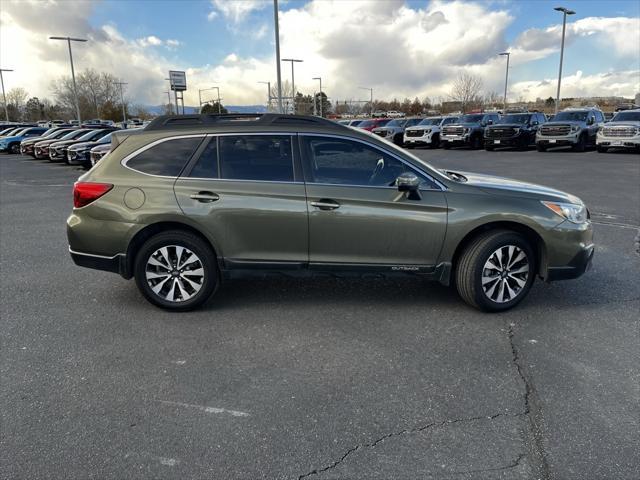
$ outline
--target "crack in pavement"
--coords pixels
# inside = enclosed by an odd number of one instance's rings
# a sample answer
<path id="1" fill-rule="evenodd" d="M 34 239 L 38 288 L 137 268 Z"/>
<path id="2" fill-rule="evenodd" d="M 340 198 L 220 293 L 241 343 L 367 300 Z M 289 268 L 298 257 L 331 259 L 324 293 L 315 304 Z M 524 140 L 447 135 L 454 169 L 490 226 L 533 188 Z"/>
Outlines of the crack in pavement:
<path id="1" fill-rule="evenodd" d="M 352 454 L 362 449 L 369 448 L 373 448 L 382 442 L 390 438 L 410 434 L 419 433 L 434 428 L 460 423 L 484 420 L 492 420 L 501 417 L 516 417 L 527 416 L 527 411 L 522 413 L 510 414 L 499 413 L 491 416 L 480 416 L 434 422 L 428 424 L 410 429 L 405 429 L 397 432 L 393 432 L 383 436 L 372 442 L 358 445 L 349 449 L 340 459 L 325 467 L 315 469 L 305 474 L 298 476 L 298 480 L 322 473 L 335 468 L 339 465 Z M 512 468 L 518 465 L 521 460 L 527 455 L 521 453 L 514 466 L 501 467 L 494 470 L 502 470 Z M 486 472 L 491 470 L 482 470 Z M 460 472 L 455 473 L 460 475 Z"/>
<path id="2" fill-rule="evenodd" d="M 507 470 L 515 468 L 519 466 L 521 461 L 526 458 L 526 454 L 522 453 L 510 464 L 506 466 L 502 467 L 483 469 L 474 470 L 460 471 L 451 472 L 451 474 L 456 475 L 466 475 L 470 474 L 490 472 Z"/>
<path id="3" fill-rule="evenodd" d="M 523 367 L 520 362 L 520 353 L 514 341 L 514 333 L 515 322 L 510 322 L 508 330 L 508 337 L 512 353 L 512 361 L 524 385 L 525 389 L 524 401 L 525 405 L 525 416 L 529 419 L 530 432 L 533 437 L 533 442 L 534 454 L 540 461 L 541 478 L 545 480 L 550 478 L 550 472 L 543 443 L 542 434 L 542 425 L 543 421 L 542 412 L 538 405 L 535 390 L 531 381 L 525 373 Z"/>

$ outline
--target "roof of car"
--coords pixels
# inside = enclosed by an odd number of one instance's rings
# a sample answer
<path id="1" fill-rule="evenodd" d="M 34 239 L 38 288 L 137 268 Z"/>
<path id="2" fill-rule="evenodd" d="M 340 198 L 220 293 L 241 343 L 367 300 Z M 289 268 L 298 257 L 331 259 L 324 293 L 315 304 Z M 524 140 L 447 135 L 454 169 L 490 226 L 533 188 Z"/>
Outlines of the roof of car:
<path id="1" fill-rule="evenodd" d="M 240 125 L 249 127 L 280 126 L 312 126 L 332 128 L 341 127 L 340 125 L 331 120 L 319 117 L 298 115 L 266 114 L 206 114 L 184 115 L 168 115 L 157 117 L 146 126 L 145 131 L 203 128 L 208 129 L 232 125 L 236 127 Z"/>

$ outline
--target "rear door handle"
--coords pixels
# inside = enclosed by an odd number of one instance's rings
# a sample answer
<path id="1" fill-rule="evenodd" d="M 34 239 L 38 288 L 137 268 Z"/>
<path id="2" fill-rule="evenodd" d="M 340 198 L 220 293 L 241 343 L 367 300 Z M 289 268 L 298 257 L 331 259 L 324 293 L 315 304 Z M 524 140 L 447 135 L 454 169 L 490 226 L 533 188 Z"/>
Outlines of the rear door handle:
<path id="1" fill-rule="evenodd" d="M 318 201 L 314 201 L 310 202 L 310 205 L 314 207 L 318 208 L 322 210 L 332 210 L 336 209 L 340 207 L 339 203 L 333 200 L 327 199 L 322 199 Z"/>
<path id="2" fill-rule="evenodd" d="M 190 195 L 190 198 L 198 201 L 204 203 L 210 203 L 219 200 L 219 195 L 212 192 L 206 191 L 202 191 L 195 194 Z"/>

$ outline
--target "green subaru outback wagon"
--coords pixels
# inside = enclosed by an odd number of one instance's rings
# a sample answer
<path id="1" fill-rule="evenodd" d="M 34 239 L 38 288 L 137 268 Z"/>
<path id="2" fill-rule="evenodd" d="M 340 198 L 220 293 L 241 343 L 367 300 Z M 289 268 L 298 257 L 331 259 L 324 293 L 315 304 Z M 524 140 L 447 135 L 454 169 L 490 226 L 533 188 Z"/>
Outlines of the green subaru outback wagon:
<path id="1" fill-rule="evenodd" d="M 594 250 L 589 212 L 580 198 L 556 190 L 503 178 L 468 173 L 437 170 L 411 154 L 371 134 L 321 118 L 273 114 L 164 116 L 155 119 L 144 129 L 126 136 L 114 132 L 111 152 L 74 185 L 74 208 L 67 225 L 70 254 L 77 265 L 115 272 L 127 279 L 134 277 L 140 291 L 151 303 L 170 310 L 189 310 L 203 305 L 227 277 L 269 271 L 295 275 L 365 273 L 413 275 L 455 286 L 466 303 L 489 312 L 510 309 L 526 296 L 537 276 L 545 281 L 576 278 L 589 268 Z"/>

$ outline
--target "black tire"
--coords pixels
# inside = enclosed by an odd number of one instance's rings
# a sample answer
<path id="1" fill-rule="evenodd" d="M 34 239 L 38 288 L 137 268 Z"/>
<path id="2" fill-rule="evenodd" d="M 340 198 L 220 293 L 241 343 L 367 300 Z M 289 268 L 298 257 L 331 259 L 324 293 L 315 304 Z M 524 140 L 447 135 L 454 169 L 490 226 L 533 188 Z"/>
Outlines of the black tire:
<path id="1" fill-rule="evenodd" d="M 544 145 L 540 144 L 536 144 L 536 148 L 538 152 L 545 152 L 547 151 L 547 147 Z"/>
<path id="2" fill-rule="evenodd" d="M 472 137 L 471 142 L 471 147 L 473 150 L 477 150 L 482 148 L 482 138 L 478 135 L 476 135 Z"/>
<path id="3" fill-rule="evenodd" d="M 397 134 L 399 135 L 394 136 L 393 141 L 395 144 L 401 147 L 402 147 L 404 143 L 402 134 Z"/>
<path id="4" fill-rule="evenodd" d="M 446 142 L 442 143 L 442 148 L 446 150 L 449 150 L 451 147 L 450 143 Z"/>
<path id="5" fill-rule="evenodd" d="M 162 308 L 173 311 L 187 311 L 195 309 L 204 304 L 216 291 L 220 282 L 220 278 L 215 255 L 208 243 L 198 236 L 189 232 L 178 230 L 173 230 L 154 235 L 144 243 L 137 253 L 134 264 L 134 274 L 136 283 L 140 291 L 149 302 Z M 146 277 L 147 263 L 154 252 L 163 247 L 173 245 L 187 248 L 197 256 L 204 272 L 204 277 L 201 283 L 200 290 L 187 300 L 181 301 L 170 301 L 155 293 Z M 188 285 L 183 280 L 182 285 Z"/>
<path id="6" fill-rule="evenodd" d="M 434 149 L 440 147 L 440 142 L 439 133 L 438 135 L 437 133 L 432 135 L 431 144 L 430 142 L 430 147 Z"/>
<path id="7" fill-rule="evenodd" d="M 18 143 L 13 143 L 9 145 L 8 150 L 10 154 L 19 154 L 20 152 L 20 144 Z"/>
<path id="8" fill-rule="evenodd" d="M 412 145 L 406 145 L 405 148 L 408 149 L 413 149 L 416 148 Z"/>
<path id="9" fill-rule="evenodd" d="M 578 141 L 572 148 L 573 151 L 578 152 L 584 152 L 586 148 L 587 140 L 585 135 L 581 134 Z"/>
<path id="10" fill-rule="evenodd" d="M 468 304 L 483 311 L 492 312 L 504 311 L 512 308 L 525 298 L 533 283 L 536 272 L 536 259 L 532 247 L 526 239 L 518 233 L 507 230 L 493 230 L 479 235 L 468 244 L 458 259 L 455 271 L 455 283 L 460 296 Z M 512 245 L 518 247 L 526 256 L 525 260 L 528 264 L 529 271 L 524 284 L 514 297 L 501 303 L 493 300 L 484 291 L 482 285 L 483 269 L 492 254 L 501 247 Z M 511 286 L 517 285 L 511 282 Z"/>
<path id="11" fill-rule="evenodd" d="M 485 146 L 485 150 L 488 151 L 494 151 L 495 149 L 495 147 L 494 146 L 486 145 Z"/>
<path id="12" fill-rule="evenodd" d="M 603 146 L 597 146 L 596 148 L 598 153 L 606 153 L 608 152 L 608 148 Z"/>

